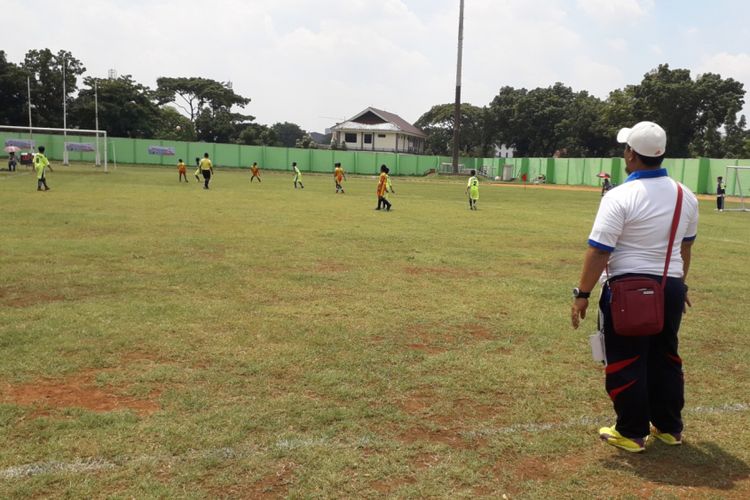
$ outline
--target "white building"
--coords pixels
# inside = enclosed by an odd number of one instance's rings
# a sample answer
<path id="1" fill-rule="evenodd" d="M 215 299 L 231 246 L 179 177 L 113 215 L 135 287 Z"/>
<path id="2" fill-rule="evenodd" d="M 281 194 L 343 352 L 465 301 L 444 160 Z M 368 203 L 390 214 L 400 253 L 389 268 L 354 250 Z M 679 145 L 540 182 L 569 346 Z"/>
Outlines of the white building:
<path id="1" fill-rule="evenodd" d="M 514 154 L 514 149 L 508 147 L 504 144 L 500 145 L 501 146 L 495 145 L 495 156 L 503 158 L 513 158 Z"/>
<path id="2" fill-rule="evenodd" d="M 348 150 L 382 151 L 412 153 L 419 154 L 424 152 L 426 135 L 423 131 L 409 123 L 397 115 L 370 107 L 346 121 L 332 127 L 332 144 L 336 144 L 341 148 L 344 144 Z"/>

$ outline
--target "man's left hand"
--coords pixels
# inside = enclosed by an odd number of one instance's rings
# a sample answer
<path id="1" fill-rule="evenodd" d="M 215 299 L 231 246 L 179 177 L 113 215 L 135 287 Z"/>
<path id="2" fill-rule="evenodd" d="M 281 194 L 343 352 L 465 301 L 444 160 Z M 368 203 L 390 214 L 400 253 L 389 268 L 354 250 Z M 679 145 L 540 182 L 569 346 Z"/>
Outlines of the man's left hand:
<path id="1" fill-rule="evenodd" d="M 571 320 L 573 328 L 577 329 L 580 323 L 580 321 L 586 317 L 586 312 L 588 305 L 588 299 L 582 298 L 576 298 L 573 303 L 571 307 Z"/>

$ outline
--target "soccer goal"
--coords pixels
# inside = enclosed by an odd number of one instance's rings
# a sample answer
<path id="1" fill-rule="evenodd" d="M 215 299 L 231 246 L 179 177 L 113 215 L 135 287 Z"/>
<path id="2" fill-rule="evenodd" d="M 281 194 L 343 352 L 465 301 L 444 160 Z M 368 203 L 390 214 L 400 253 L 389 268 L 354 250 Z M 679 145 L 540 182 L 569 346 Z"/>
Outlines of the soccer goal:
<path id="1" fill-rule="evenodd" d="M 750 192 L 750 166 L 726 166 L 725 182 L 727 183 L 727 194 L 734 196 L 739 198 L 739 205 L 730 207 L 725 206 L 723 211 L 735 211 L 750 212 L 750 207 L 747 207 L 745 201 L 745 195 Z"/>
<path id="2" fill-rule="evenodd" d="M 454 173 L 453 168 L 453 163 L 440 163 L 438 174 L 444 174 L 449 175 Z M 458 174 L 466 174 L 467 171 L 464 164 L 458 164 Z"/>
<path id="3" fill-rule="evenodd" d="M 40 145 L 45 145 L 47 157 L 63 160 L 63 165 L 68 165 L 72 154 L 81 159 L 91 158 L 97 167 L 103 166 L 106 173 L 108 169 L 108 150 L 107 133 L 103 130 L 69 129 L 42 127 L 32 127 L 0 125 L 0 138 L 5 148 L 15 147 L 20 152 L 34 153 Z"/>

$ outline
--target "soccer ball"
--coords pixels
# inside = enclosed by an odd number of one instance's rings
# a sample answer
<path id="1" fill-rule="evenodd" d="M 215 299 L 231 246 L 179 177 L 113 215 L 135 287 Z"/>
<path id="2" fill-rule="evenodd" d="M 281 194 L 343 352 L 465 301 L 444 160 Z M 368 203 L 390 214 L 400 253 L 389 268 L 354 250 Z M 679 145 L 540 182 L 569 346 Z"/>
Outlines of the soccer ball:
<path id="1" fill-rule="evenodd" d="M 495 180 L 497 181 L 501 180 L 500 176 L 495 176 Z"/>
<path id="2" fill-rule="evenodd" d="M 178 125 L 174 128 L 176 128 L 176 131 L 180 131 L 181 130 L 181 126 Z"/>

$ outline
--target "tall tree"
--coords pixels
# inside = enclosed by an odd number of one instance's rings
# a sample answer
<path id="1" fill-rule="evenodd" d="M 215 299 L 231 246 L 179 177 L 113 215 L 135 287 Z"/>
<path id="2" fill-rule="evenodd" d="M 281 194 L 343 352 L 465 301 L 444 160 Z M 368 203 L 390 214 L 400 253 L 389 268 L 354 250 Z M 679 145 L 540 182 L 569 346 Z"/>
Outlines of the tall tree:
<path id="1" fill-rule="evenodd" d="M 245 107 L 251 99 L 236 94 L 230 84 L 200 77 L 182 77 L 176 78 L 162 77 L 157 79 L 156 98 L 160 104 L 172 103 L 187 114 L 194 123 L 203 110 L 208 107 L 215 111 L 222 108 L 230 108 L 234 106 Z"/>
<path id="2" fill-rule="evenodd" d="M 235 139 L 241 129 L 240 125 L 247 121 L 252 121 L 252 117 L 232 112 L 232 107 L 237 106 L 243 109 L 251 100 L 235 93 L 230 84 L 200 77 L 182 77 L 176 78 L 162 77 L 157 79 L 157 89 L 154 95 L 160 105 L 171 103 L 187 114 L 194 125 L 197 137 L 201 140 L 218 141 Z"/>
<path id="3" fill-rule="evenodd" d="M 152 92 L 149 88 L 134 81 L 130 75 L 123 75 L 116 79 L 96 79 L 89 77 L 84 78 L 84 84 L 88 87 L 81 90 L 71 109 L 71 123 L 82 128 L 94 128 L 94 81 L 98 81 L 99 124 L 101 129 L 107 130 L 109 136 L 120 137 L 150 138 L 155 136 L 161 125 L 161 116 L 159 107 L 155 104 Z"/>
<path id="4" fill-rule="evenodd" d="M 31 50 L 26 54 L 22 67 L 31 77 L 32 102 L 34 106 L 32 114 L 34 126 L 57 127 L 63 127 L 63 64 L 65 67 L 65 86 L 67 105 L 71 104 L 78 88 L 76 79 L 86 71 L 82 63 L 72 55 L 69 51 L 61 50 L 55 55 L 49 49 Z"/>
<path id="5" fill-rule="evenodd" d="M 28 119 L 27 108 L 27 83 L 26 74 L 21 67 L 7 60 L 5 51 L 0 50 L 0 123 L 5 124 L 18 126 L 27 124 Z"/>
<path id="6" fill-rule="evenodd" d="M 475 156 L 483 156 L 491 153 L 492 143 L 489 137 L 492 124 L 488 121 L 486 110 L 465 102 L 461 106 L 459 153 L 464 155 Z M 441 155 L 447 155 L 452 153 L 452 142 L 455 119 L 454 104 L 442 104 L 434 106 L 420 117 L 414 124 L 428 134 L 426 145 L 429 153 Z"/>
<path id="7" fill-rule="evenodd" d="M 300 126 L 294 123 L 286 122 L 281 123 L 276 123 L 271 126 L 271 129 L 275 134 L 280 145 L 286 147 L 295 147 L 298 140 L 301 140 L 305 137 L 306 133 Z"/>
<path id="8" fill-rule="evenodd" d="M 556 83 L 554 86 L 530 90 L 507 87 L 502 88 L 489 107 L 489 121 L 494 124 L 495 130 L 493 134 L 497 143 L 514 147 L 519 155 L 540 156 L 550 156 L 559 150 L 565 150 L 570 155 L 598 155 L 607 146 L 606 126 L 602 119 L 605 107 L 602 101 L 584 91 L 576 92 L 561 83 Z"/>

